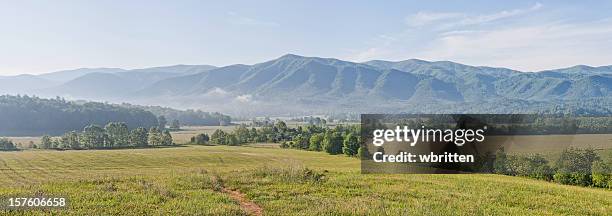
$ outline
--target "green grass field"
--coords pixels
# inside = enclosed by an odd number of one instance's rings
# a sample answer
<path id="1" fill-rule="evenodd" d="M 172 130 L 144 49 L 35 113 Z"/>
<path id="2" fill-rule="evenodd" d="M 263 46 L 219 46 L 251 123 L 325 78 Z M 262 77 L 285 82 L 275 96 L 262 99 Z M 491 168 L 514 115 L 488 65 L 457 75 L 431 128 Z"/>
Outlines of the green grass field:
<path id="1" fill-rule="evenodd" d="M 64 213 L 78 215 L 98 215 L 121 214 L 144 215 L 192 215 L 196 213 L 214 215 L 245 215 L 249 214 L 280 215 L 294 214 L 307 215 L 361 215 L 366 214 L 383 215 L 387 214 L 466 215 L 498 215 L 517 214 L 556 215 L 606 215 L 612 212 L 612 191 L 603 189 L 561 185 L 542 181 L 516 177 L 478 174 L 470 175 L 363 175 L 359 173 L 359 160 L 342 156 L 331 156 L 324 153 L 282 149 L 276 148 L 272 145 L 252 145 L 240 147 L 216 146 L 193 146 L 166 148 L 123 150 L 45 151 L 32 150 L 17 152 L 0 152 L 0 197 L 45 196 L 66 196 L 69 200 L 69 207 L 65 209 L 43 210 L 0 210 L 0 214 L 13 213 L 34 214 Z M 235 194 L 239 192 L 245 195 L 242 199 Z"/>

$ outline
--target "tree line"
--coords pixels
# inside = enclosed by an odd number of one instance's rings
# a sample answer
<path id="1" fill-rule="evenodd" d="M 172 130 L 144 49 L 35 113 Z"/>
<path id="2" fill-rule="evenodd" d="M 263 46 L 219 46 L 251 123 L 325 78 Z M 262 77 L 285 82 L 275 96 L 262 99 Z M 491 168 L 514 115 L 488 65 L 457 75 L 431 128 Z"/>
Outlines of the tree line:
<path id="1" fill-rule="evenodd" d="M 24 136 L 22 135 L 34 136 L 46 134 L 55 135 L 59 135 L 67 131 L 79 130 L 90 124 L 104 125 L 110 122 L 124 122 L 131 128 L 141 127 L 148 128 L 158 125 L 157 118 L 153 113 L 137 108 L 128 108 L 117 105 L 102 103 L 88 102 L 80 103 L 68 101 L 62 98 L 46 99 L 30 96 L 14 96 L 4 95 L 0 97 L 0 135 L 9 136 Z"/>
<path id="2" fill-rule="evenodd" d="M 12 151 L 17 150 L 17 149 L 14 143 L 10 140 L 6 138 L 0 138 L 0 151 Z"/>
<path id="3" fill-rule="evenodd" d="M 237 126 L 231 133 L 218 129 L 211 134 L 199 134 L 191 138 L 191 144 L 208 144 L 237 146 L 247 143 L 257 143 L 266 142 L 279 143 L 282 148 L 298 149 L 312 151 L 322 151 L 332 155 L 343 154 L 349 156 L 369 157 L 369 152 L 360 145 L 360 125 L 339 125 L 333 128 L 319 125 L 309 125 L 290 128 L 281 120 L 273 124 L 267 124 L 259 128 L 249 128 L 244 125 Z M 494 160 L 481 165 L 484 166 L 476 170 L 514 176 L 521 176 L 555 182 L 563 184 L 612 188 L 612 154 L 604 161 L 591 148 L 583 149 L 568 148 L 564 150 L 559 158 L 553 164 L 541 155 L 537 154 L 523 155 L 507 155 L 503 148 L 492 155 Z M 384 151 L 380 146 L 376 151 Z"/>
<path id="4" fill-rule="evenodd" d="M 281 148 L 287 148 L 326 152 L 333 155 L 340 154 L 344 154 L 348 156 L 357 156 L 360 151 L 359 125 L 339 125 L 333 128 L 320 125 L 313 125 L 299 126 L 295 128 L 289 128 L 284 121 L 278 121 L 274 124 L 268 125 L 258 128 L 248 128 L 244 125 L 237 126 L 232 132 L 228 132 L 218 129 L 211 134 L 200 134 L 191 138 L 191 144 L 205 144 L 228 145 L 235 146 L 247 143 L 260 143 L 265 142 L 280 143 Z"/>
<path id="5" fill-rule="evenodd" d="M 123 122 L 112 122 L 103 127 L 96 125 L 89 125 L 84 127 L 82 131 L 71 131 L 64 134 L 60 137 L 56 138 L 46 135 L 41 138 L 41 143 L 37 147 L 43 149 L 102 149 L 125 148 L 139 148 L 155 146 L 168 146 L 173 145 L 172 137 L 169 131 L 165 130 L 165 126 L 161 125 L 147 129 L 143 127 L 138 127 L 130 131 L 128 125 Z"/>
<path id="6" fill-rule="evenodd" d="M 128 108 L 136 108 L 145 110 L 150 112 L 158 116 L 165 116 L 169 122 L 173 122 L 177 121 L 184 125 L 211 126 L 218 126 L 229 125 L 231 122 L 231 117 L 217 112 L 206 112 L 199 110 L 187 109 L 189 110 L 179 110 L 165 107 L 157 106 L 146 106 L 134 105 L 125 103 L 121 105 Z"/>
<path id="7" fill-rule="evenodd" d="M 606 188 L 612 188 L 612 153 L 606 160 L 602 160 L 595 152 L 592 148 L 581 149 L 573 148 L 568 148 L 563 151 L 553 165 L 540 154 L 520 155 L 507 155 L 502 147 L 496 154 L 493 169 L 493 173 L 515 176 L 521 176 L 548 181 L 552 181 L 563 184 L 583 186 L 590 186 Z"/>

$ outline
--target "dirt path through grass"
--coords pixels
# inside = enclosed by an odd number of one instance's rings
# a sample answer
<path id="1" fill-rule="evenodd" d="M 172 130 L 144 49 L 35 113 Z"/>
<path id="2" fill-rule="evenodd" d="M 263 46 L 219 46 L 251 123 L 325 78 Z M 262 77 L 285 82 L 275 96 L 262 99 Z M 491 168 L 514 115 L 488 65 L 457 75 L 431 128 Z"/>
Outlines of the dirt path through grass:
<path id="1" fill-rule="evenodd" d="M 249 201 L 246 197 L 246 195 L 240 192 L 241 191 L 226 189 L 228 188 L 223 188 L 222 191 L 223 192 L 229 195 L 232 199 L 237 200 L 240 204 L 241 208 L 243 209 L 250 215 L 260 216 L 263 215 L 263 210 L 260 206 L 253 202 Z"/>

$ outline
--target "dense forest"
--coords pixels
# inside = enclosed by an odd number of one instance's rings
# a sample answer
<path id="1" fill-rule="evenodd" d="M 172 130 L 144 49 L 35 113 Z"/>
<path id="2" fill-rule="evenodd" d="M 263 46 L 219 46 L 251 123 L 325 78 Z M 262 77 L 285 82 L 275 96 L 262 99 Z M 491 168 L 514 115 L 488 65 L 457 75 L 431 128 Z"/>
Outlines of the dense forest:
<path id="1" fill-rule="evenodd" d="M 164 116 L 169 122 L 178 121 L 183 125 L 194 126 L 212 126 L 227 125 L 231 124 L 231 117 L 217 112 L 206 112 L 199 110 L 178 110 L 170 108 L 158 106 L 144 106 L 134 105 L 125 103 L 121 105 L 129 108 L 137 108 L 145 110 L 153 113 L 158 116 Z"/>
<path id="2" fill-rule="evenodd" d="M 68 131 L 79 130 L 86 126 L 91 124 L 100 125 L 105 125 L 110 122 L 125 122 L 129 128 L 135 128 L 140 127 L 149 128 L 158 125 L 157 116 L 150 112 L 142 109 L 125 107 L 103 103 L 90 102 L 84 103 L 79 103 L 67 101 L 63 98 L 47 99 L 24 95 L 25 96 L 14 96 L 4 95 L 0 97 L 0 136 L 20 136 L 27 135 L 31 136 L 47 134 L 50 135 L 58 135 Z"/>

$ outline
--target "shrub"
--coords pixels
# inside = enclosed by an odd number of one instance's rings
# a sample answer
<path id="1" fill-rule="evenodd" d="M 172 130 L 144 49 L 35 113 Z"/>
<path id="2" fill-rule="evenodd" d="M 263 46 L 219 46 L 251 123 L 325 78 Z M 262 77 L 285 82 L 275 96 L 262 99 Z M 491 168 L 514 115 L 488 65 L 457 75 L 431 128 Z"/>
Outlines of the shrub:
<path id="1" fill-rule="evenodd" d="M 592 184 L 591 175 L 591 169 L 594 162 L 599 160 L 599 158 L 596 154 L 592 148 L 582 149 L 569 148 L 564 150 L 559 158 L 556 163 L 556 168 L 557 170 L 554 176 L 554 180 L 559 183 L 566 184 L 587 186 Z"/>
<path id="2" fill-rule="evenodd" d="M 358 155 L 358 150 L 360 147 L 358 139 L 359 138 L 351 133 L 350 133 L 346 135 L 343 141 L 343 144 L 342 151 L 345 155 L 349 156 L 353 156 Z"/>
<path id="3" fill-rule="evenodd" d="M 608 158 L 607 162 L 601 161 L 597 161 L 593 163 L 592 168 L 592 178 L 593 186 L 597 187 L 608 188 L 612 188 L 612 158 Z"/>
<path id="4" fill-rule="evenodd" d="M 289 166 L 291 167 L 277 168 L 263 167 L 256 170 L 255 175 L 259 177 L 270 178 L 281 181 L 285 182 L 304 183 L 322 183 L 325 179 L 325 175 L 314 170 L 307 168 L 297 167 Z"/>
<path id="5" fill-rule="evenodd" d="M 201 133 L 203 134 L 199 134 L 191 138 L 191 144 L 202 145 L 208 144 L 210 138 L 207 134 Z"/>
<path id="6" fill-rule="evenodd" d="M 323 140 L 324 136 L 323 134 L 319 133 L 312 135 L 309 140 L 309 147 L 308 149 L 312 151 L 320 151 L 321 149 L 321 144 Z"/>
<path id="7" fill-rule="evenodd" d="M 573 181 L 570 174 L 568 173 L 555 173 L 553 177 L 554 181 L 561 184 L 572 184 Z"/>
<path id="8" fill-rule="evenodd" d="M 326 152 L 332 155 L 340 154 L 342 153 L 343 139 L 339 132 L 330 132 L 325 134 L 322 143 L 322 149 Z"/>
<path id="9" fill-rule="evenodd" d="M 553 180 L 553 170 L 548 165 L 548 161 L 538 154 L 533 155 L 521 156 L 512 156 L 508 157 L 505 165 L 506 171 L 504 172 L 511 175 L 522 176 L 544 180 Z M 501 168 L 501 164 L 497 164 L 499 170 L 500 166 Z"/>
<path id="10" fill-rule="evenodd" d="M 358 150 L 358 156 L 363 160 L 367 160 L 370 156 L 368 151 L 367 148 L 363 147 L 359 147 Z"/>
<path id="11" fill-rule="evenodd" d="M 495 159 L 494 163 L 493 168 L 494 173 L 508 175 L 512 175 L 512 174 L 508 168 L 508 157 L 504 150 L 504 149 L 502 146 L 496 153 Z"/>
<path id="12" fill-rule="evenodd" d="M 557 182 L 563 184 L 575 185 L 586 186 L 591 185 L 591 175 L 586 173 L 578 172 L 569 173 L 557 172 L 553 177 L 556 183 Z"/>

